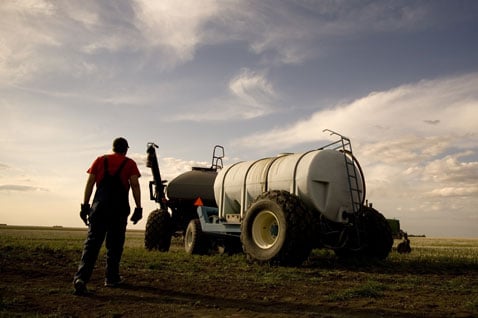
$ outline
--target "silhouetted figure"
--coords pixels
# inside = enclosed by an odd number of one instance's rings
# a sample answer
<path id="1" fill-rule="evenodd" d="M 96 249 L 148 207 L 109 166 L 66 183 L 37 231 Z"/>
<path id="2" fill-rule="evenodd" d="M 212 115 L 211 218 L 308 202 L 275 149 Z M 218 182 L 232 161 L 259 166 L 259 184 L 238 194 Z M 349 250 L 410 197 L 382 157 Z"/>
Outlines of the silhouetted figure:
<path id="1" fill-rule="evenodd" d="M 397 252 L 402 254 L 406 254 L 411 252 L 410 241 L 408 238 L 408 235 L 405 231 L 403 234 L 403 241 L 397 245 Z"/>
<path id="2" fill-rule="evenodd" d="M 140 186 L 138 180 L 140 173 L 136 163 L 126 156 L 128 144 L 125 138 L 116 138 L 113 143 L 113 153 L 98 157 L 87 171 L 89 175 L 85 188 L 83 203 L 81 207 L 80 217 L 88 227 L 88 234 L 84 246 L 83 252 L 78 270 L 74 277 L 74 287 L 76 296 L 88 294 L 86 286 L 91 276 L 102 244 L 106 240 L 106 254 L 105 287 L 116 287 L 123 282 L 119 273 L 120 260 L 122 256 L 128 215 L 130 214 L 129 195 L 129 189 L 131 188 L 136 206 L 131 220 L 135 225 L 142 217 L 142 212 L 140 196 Z M 95 184 L 96 190 L 92 205 L 88 204 Z"/>

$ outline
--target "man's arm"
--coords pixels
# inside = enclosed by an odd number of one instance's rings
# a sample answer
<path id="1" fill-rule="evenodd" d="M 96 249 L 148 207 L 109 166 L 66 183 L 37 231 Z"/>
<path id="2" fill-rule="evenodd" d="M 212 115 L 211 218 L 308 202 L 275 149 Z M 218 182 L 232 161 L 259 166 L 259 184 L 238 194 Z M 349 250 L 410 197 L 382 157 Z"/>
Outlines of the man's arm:
<path id="1" fill-rule="evenodd" d="M 134 200 L 136 205 L 136 208 L 141 208 L 141 194 L 139 180 L 139 176 L 137 175 L 132 175 L 130 178 L 130 183 Z"/>
<path id="2" fill-rule="evenodd" d="M 89 174 L 89 176 L 87 180 L 84 192 L 84 198 L 83 203 L 85 204 L 89 204 L 90 199 L 95 183 L 95 175 L 93 174 Z"/>

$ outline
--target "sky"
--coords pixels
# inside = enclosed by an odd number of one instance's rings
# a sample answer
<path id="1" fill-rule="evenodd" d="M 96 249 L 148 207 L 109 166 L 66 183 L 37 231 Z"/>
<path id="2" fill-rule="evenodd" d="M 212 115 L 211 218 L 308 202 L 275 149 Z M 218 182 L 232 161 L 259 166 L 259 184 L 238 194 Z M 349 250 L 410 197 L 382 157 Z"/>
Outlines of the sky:
<path id="1" fill-rule="evenodd" d="M 213 146 L 220 143 L 225 149 L 224 164 L 273 156 L 285 152 L 301 152 L 320 147 L 334 138 L 322 130 L 331 129 L 351 138 L 354 152 L 364 171 L 369 202 L 386 217 L 399 219 L 402 227 L 407 233 L 435 237 L 478 237 L 478 2 L 473 0 L 423 1 L 246 0 L 158 1 L 136 0 L 75 1 L 10 0 L 0 2 L 0 224 L 81 227 L 79 212 L 89 167 L 96 157 L 110 152 L 113 139 L 123 135 L 130 143 L 129 155 L 140 167 L 144 218 L 131 229 L 144 229 L 147 216 L 157 205 L 149 199 L 147 186 L 152 177 L 145 163 L 147 142 L 156 142 L 163 179 L 170 180 L 194 166 L 210 166 Z"/>

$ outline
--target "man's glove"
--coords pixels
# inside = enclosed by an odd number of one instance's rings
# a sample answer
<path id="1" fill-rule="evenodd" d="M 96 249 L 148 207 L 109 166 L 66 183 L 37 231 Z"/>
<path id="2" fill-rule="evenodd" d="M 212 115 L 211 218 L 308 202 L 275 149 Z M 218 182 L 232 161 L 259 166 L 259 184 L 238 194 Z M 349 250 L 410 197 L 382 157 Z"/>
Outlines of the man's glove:
<path id="1" fill-rule="evenodd" d="M 83 221 L 87 226 L 89 225 L 89 221 L 88 219 L 90 211 L 90 206 L 87 202 L 87 204 L 81 204 L 81 207 L 80 216 Z"/>
<path id="2" fill-rule="evenodd" d="M 140 220 L 142 219 L 142 208 L 138 207 L 136 208 L 135 208 L 134 212 L 130 220 L 135 224 Z"/>

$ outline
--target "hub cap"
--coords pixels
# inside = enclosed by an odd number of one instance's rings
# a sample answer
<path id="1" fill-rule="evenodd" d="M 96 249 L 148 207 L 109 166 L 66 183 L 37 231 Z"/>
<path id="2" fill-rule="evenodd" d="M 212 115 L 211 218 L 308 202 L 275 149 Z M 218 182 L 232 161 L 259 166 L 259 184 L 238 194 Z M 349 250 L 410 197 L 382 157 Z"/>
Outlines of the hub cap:
<path id="1" fill-rule="evenodd" d="M 262 249 L 266 249 L 272 247 L 275 243 L 279 234 L 279 222 L 276 216 L 270 211 L 266 210 L 259 212 L 253 223 L 252 228 L 252 238 L 255 244 Z"/>

